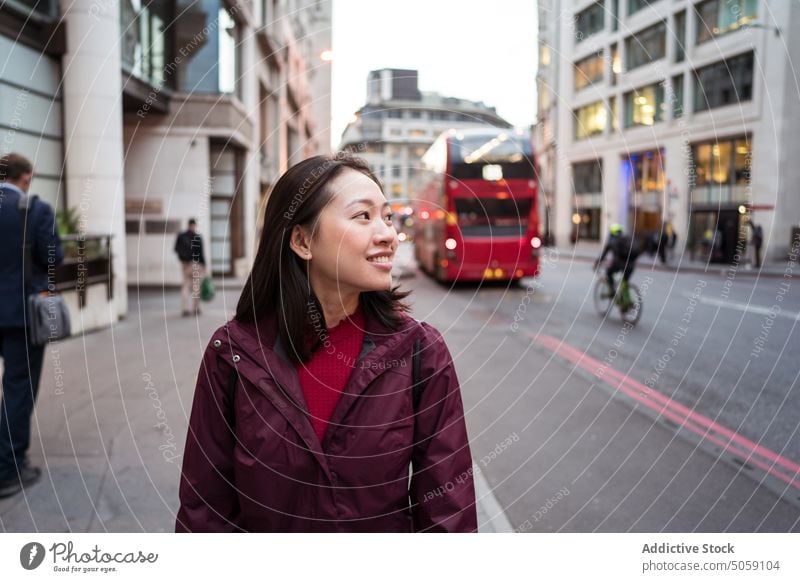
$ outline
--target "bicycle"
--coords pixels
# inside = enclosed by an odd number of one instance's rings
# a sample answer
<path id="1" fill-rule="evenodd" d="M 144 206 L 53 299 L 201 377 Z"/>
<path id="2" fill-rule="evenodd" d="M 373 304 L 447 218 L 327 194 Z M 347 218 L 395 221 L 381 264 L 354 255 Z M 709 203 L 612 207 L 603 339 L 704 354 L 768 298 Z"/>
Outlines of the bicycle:
<path id="1" fill-rule="evenodd" d="M 597 311 L 602 317 L 606 317 L 615 305 L 619 309 L 622 320 L 629 324 L 634 325 L 640 320 L 643 304 L 641 294 L 637 286 L 621 279 L 621 273 L 616 273 L 614 277 L 615 289 L 610 289 L 605 273 L 601 270 L 597 271 L 598 276 L 594 288 L 594 304 Z M 627 285 L 627 294 L 625 289 Z"/>

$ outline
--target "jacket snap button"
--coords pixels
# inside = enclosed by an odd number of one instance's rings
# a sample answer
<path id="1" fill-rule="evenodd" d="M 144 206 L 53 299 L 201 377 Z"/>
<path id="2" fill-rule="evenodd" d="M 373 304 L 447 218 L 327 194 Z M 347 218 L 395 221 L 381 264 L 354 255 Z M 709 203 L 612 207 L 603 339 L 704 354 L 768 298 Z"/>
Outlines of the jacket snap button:
<path id="1" fill-rule="evenodd" d="M 221 341 L 217 339 L 213 343 L 214 347 L 220 347 L 221 345 Z"/>
<path id="2" fill-rule="evenodd" d="M 234 355 L 233 358 L 232 357 L 234 363 L 236 363 L 240 361 L 240 356 L 238 355 Z"/>

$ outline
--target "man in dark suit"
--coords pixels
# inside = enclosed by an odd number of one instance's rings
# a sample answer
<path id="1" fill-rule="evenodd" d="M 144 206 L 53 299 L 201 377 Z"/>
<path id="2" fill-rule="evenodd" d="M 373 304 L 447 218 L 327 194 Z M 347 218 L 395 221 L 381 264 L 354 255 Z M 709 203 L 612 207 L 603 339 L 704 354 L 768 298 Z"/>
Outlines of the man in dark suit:
<path id="1" fill-rule="evenodd" d="M 55 268 L 64 258 L 56 228 L 53 210 L 47 203 L 27 195 L 33 175 L 32 163 L 20 155 L 11 153 L 0 158 L 0 356 L 3 360 L 3 393 L 0 405 L 0 499 L 14 495 L 40 478 L 42 470 L 29 464 L 27 455 L 30 439 L 30 421 L 38 390 L 43 361 L 44 347 L 29 344 L 25 317 L 27 295 L 47 291 Z M 23 270 L 23 215 L 27 205 L 27 237 L 31 244 L 31 270 L 27 289 Z"/>
<path id="2" fill-rule="evenodd" d="M 182 313 L 184 317 L 194 314 L 199 316 L 200 312 L 199 302 L 200 296 L 200 285 L 205 273 L 205 262 L 202 237 L 197 231 L 197 221 L 192 217 L 188 222 L 188 229 L 177 236 L 175 246 L 175 250 L 182 265 L 182 287 L 181 291 Z"/>

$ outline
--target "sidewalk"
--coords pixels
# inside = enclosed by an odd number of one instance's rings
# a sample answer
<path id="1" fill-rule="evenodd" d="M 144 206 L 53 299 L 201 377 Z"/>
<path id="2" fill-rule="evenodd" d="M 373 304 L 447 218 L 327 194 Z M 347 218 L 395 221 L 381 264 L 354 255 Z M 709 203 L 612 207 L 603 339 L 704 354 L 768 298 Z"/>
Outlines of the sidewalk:
<path id="1" fill-rule="evenodd" d="M 128 317 L 115 326 L 54 344 L 47 350 L 33 426 L 30 460 L 43 468 L 43 480 L 14 497 L 0 500 L 0 532 L 172 532 L 177 509 L 180 465 L 198 365 L 212 331 L 224 323 L 234 309 L 241 287 L 230 282 L 225 290 L 218 281 L 218 295 L 199 319 L 180 317 L 179 291 L 130 290 Z M 485 482 L 477 482 L 481 531 L 510 531 L 510 526 Z"/>
<path id="2" fill-rule="evenodd" d="M 651 270 L 668 272 L 705 273 L 703 274 L 726 276 L 733 267 L 737 276 L 776 278 L 783 277 L 788 261 L 763 263 L 761 268 L 757 269 L 752 266 L 749 254 L 742 258 L 738 266 L 733 264 L 713 263 L 697 260 L 692 260 L 688 252 L 681 254 L 675 253 L 668 261 L 666 265 L 662 264 L 658 254 L 651 256 L 646 253 L 638 256 L 636 270 Z M 580 243 L 564 247 L 552 247 L 544 249 L 544 257 L 549 252 L 555 252 L 557 257 L 586 262 L 592 262 L 600 256 L 603 246 L 599 243 Z"/>

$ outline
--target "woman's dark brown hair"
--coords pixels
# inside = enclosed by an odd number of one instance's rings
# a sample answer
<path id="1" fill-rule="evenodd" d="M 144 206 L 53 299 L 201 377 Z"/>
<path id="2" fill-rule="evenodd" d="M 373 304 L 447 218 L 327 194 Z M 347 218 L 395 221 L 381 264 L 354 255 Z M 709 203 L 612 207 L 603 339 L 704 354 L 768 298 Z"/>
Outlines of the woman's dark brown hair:
<path id="1" fill-rule="evenodd" d="M 334 156 L 316 156 L 298 163 L 283 174 L 273 188 L 266 207 L 261 238 L 253 266 L 238 302 L 235 319 L 242 322 L 258 321 L 275 315 L 281 340 L 291 361 L 295 363 L 306 362 L 310 359 L 321 337 L 326 337 L 319 329 L 322 309 L 308 281 L 305 263 L 291 248 L 289 242 L 294 226 L 299 225 L 311 228 L 334 195 L 328 185 L 335 177 L 348 169 L 360 172 L 370 178 L 382 189 L 380 182 L 364 160 L 347 154 L 338 154 Z M 411 292 L 401 292 L 395 287 L 390 290 L 361 292 L 360 300 L 365 316 L 376 318 L 391 329 L 397 329 L 401 321 L 401 313 L 410 309 L 403 301 Z"/>

